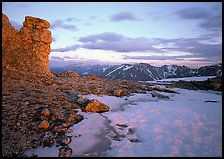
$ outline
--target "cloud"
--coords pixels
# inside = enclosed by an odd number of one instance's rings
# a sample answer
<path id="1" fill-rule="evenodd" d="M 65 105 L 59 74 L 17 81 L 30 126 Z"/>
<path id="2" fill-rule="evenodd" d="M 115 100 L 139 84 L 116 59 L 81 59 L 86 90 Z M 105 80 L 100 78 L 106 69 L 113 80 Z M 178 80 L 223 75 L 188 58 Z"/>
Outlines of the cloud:
<path id="1" fill-rule="evenodd" d="M 99 17 L 95 16 L 91 16 L 90 19 L 97 19 Z"/>
<path id="2" fill-rule="evenodd" d="M 77 31 L 78 30 L 76 26 L 74 25 L 68 24 L 64 24 L 64 21 L 60 20 L 55 20 L 51 25 L 50 29 L 51 28 L 52 29 L 61 28 L 73 31 Z"/>
<path id="3" fill-rule="evenodd" d="M 132 38 L 126 37 L 122 35 L 114 33 L 110 33 L 106 32 L 106 33 L 91 35 L 86 37 L 82 37 L 78 40 L 84 43 L 83 45 L 80 45 L 80 47 L 90 49 L 95 49 L 110 50 L 118 52 L 135 52 L 137 51 L 142 52 L 147 51 L 151 52 L 168 53 L 169 55 L 169 51 L 184 52 L 188 52 L 194 54 L 194 56 L 201 57 L 205 56 L 209 57 L 214 56 L 221 56 L 222 46 L 221 42 L 213 44 L 208 40 L 212 40 L 212 36 L 216 36 L 218 34 L 208 34 L 207 36 L 196 38 L 189 38 L 165 39 L 155 38 L 151 39 L 142 37 L 136 38 Z M 176 47 L 167 47 L 171 43 Z M 165 47 L 159 47 L 158 49 L 157 45 L 161 45 Z"/>
<path id="4" fill-rule="evenodd" d="M 76 20 L 72 17 L 68 18 L 65 20 L 69 22 L 71 21 Z"/>
<path id="5" fill-rule="evenodd" d="M 60 60 L 64 61 L 64 58 L 56 56 L 51 56 L 50 59 L 55 60 L 59 60 L 62 61 Z"/>
<path id="6" fill-rule="evenodd" d="M 88 22 L 86 23 L 84 24 L 86 25 L 90 25 L 92 24 Z"/>
<path id="7" fill-rule="evenodd" d="M 221 31 L 222 27 L 222 8 L 219 6 L 221 5 L 217 5 L 210 10 L 204 10 L 200 8 L 187 8 L 176 11 L 175 14 L 183 20 L 200 20 L 199 23 L 199 27 L 200 27 L 207 30 L 212 31 Z"/>
<path id="8" fill-rule="evenodd" d="M 184 8 L 186 9 L 177 10 L 179 11 L 175 12 L 176 15 L 183 19 L 204 19 L 209 17 L 210 15 L 210 13 L 205 10 L 198 8 Z"/>
<path id="9" fill-rule="evenodd" d="M 146 51 L 148 50 L 153 51 L 157 51 L 159 50 L 153 47 L 152 46 L 151 41 L 148 39 L 143 37 L 137 38 L 130 38 L 124 37 L 120 37 L 115 40 L 116 38 L 113 39 L 109 38 L 105 38 L 104 41 L 100 41 L 97 38 L 85 40 L 88 41 L 92 40 L 92 42 L 84 44 L 80 47 L 90 49 L 95 49 L 110 50 L 118 52 L 127 52 L 142 51 Z M 96 37 L 95 35 L 94 37 Z"/>
<path id="10" fill-rule="evenodd" d="M 156 44 L 161 43 L 159 44 L 173 43 L 179 47 L 173 48 L 162 48 L 160 49 L 165 49 L 166 52 L 175 51 L 180 51 L 192 53 L 191 57 L 220 57 L 221 59 L 222 53 L 222 45 L 221 43 L 215 44 L 210 43 L 206 43 L 207 39 L 207 37 L 205 38 L 201 37 L 199 38 L 195 38 L 177 39 L 153 39 L 155 40 L 154 43 Z"/>
<path id="11" fill-rule="evenodd" d="M 169 39 L 153 38 L 151 39 L 143 37 L 134 38 L 126 37 L 120 34 L 114 33 L 106 32 L 104 33 L 91 35 L 84 37 L 82 37 L 78 40 L 84 44 L 70 46 L 70 47 L 56 49 L 52 49 L 52 51 L 64 52 L 69 51 L 75 50 L 79 48 L 91 49 L 108 50 L 116 52 L 128 53 L 139 52 L 139 54 L 143 53 L 144 56 L 124 56 L 124 59 L 153 60 L 168 60 L 195 59 L 205 59 L 213 61 L 217 61 L 222 59 L 222 41 L 215 41 L 215 43 L 211 42 L 212 37 L 216 37 L 218 33 L 209 33 L 203 36 L 196 38 L 183 38 Z"/>
<path id="12" fill-rule="evenodd" d="M 139 19 L 135 17 L 132 13 L 128 12 L 121 12 L 110 16 L 110 20 L 113 21 L 122 21 L 126 20 L 133 21 L 138 21 Z"/>
<path id="13" fill-rule="evenodd" d="M 81 19 L 73 17 L 71 17 L 64 20 L 69 22 L 73 21 L 83 21 Z"/>
<path id="14" fill-rule="evenodd" d="M 67 47 L 63 48 L 51 49 L 51 52 L 61 52 L 74 51 L 79 48 L 79 45 L 74 45 Z"/>
<path id="15" fill-rule="evenodd" d="M 85 43 L 88 42 L 95 42 L 99 40 L 111 42 L 112 41 L 117 41 L 123 38 L 123 36 L 119 34 L 106 32 L 104 33 L 92 35 L 86 37 L 82 37 L 78 40 Z"/>
<path id="16" fill-rule="evenodd" d="M 123 59 L 128 59 L 143 60 L 172 60 L 181 58 L 185 58 L 189 56 L 188 55 L 176 56 L 166 56 L 162 55 L 160 56 L 156 55 L 146 56 L 133 56 L 123 55 Z"/>
<path id="17" fill-rule="evenodd" d="M 70 59 L 68 60 L 77 59 L 79 58 L 77 55 L 73 57 L 69 56 L 64 56 L 64 59 Z"/>
<path id="18" fill-rule="evenodd" d="M 203 21 L 199 26 L 205 29 L 215 31 L 221 31 L 222 29 L 222 15 L 216 15 L 214 16 L 213 16 Z"/>

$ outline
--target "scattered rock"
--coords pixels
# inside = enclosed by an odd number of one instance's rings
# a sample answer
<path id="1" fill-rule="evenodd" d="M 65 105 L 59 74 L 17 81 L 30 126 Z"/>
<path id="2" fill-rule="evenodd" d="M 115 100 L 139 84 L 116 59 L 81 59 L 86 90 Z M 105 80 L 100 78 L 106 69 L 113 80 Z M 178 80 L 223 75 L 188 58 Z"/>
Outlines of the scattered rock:
<path id="1" fill-rule="evenodd" d="M 70 126 L 71 125 L 68 121 L 68 123 L 64 123 L 63 126 L 64 127 L 66 128 Z"/>
<path id="2" fill-rule="evenodd" d="M 66 71 L 61 74 L 57 74 L 57 76 L 62 77 L 79 77 L 79 73 L 78 75 L 76 72 L 69 70 Z"/>
<path id="3" fill-rule="evenodd" d="M 70 157 L 72 154 L 72 149 L 66 146 L 67 147 L 61 147 L 59 150 L 59 157 Z"/>
<path id="4" fill-rule="evenodd" d="M 114 96 L 121 97 L 121 95 L 123 91 L 124 90 L 115 90 L 114 92 Z"/>
<path id="5" fill-rule="evenodd" d="M 127 125 L 123 124 L 116 124 L 116 125 L 124 128 L 129 127 Z"/>
<path id="6" fill-rule="evenodd" d="M 66 145 L 70 144 L 72 140 L 71 137 L 67 137 L 62 141 L 62 145 Z"/>
<path id="7" fill-rule="evenodd" d="M 23 120 L 28 120 L 28 117 L 26 113 L 23 113 L 19 115 L 18 118 L 18 119 Z"/>
<path id="8" fill-rule="evenodd" d="M 77 103 L 81 105 L 82 106 L 86 106 L 86 105 L 89 101 L 89 99 L 84 95 L 82 95 L 77 101 Z"/>
<path id="9" fill-rule="evenodd" d="M 68 117 L 67 122 L 71 122 L 71 121 L 75 120 L 75 114 L 70 113 L 72 114 L 69 115 L 69 119 Z"/>
<path id="10" fill-rule="evenodd" d="M 140 141 L 136 138 L 133 137 L 128 139 L 130 142 L 138 142 Z"/>
<path id="11" fill-rule="evenodd" d="M 55 126 L 52 130 L 53 132 L 60 133 L 63 131 L 63 126 L 61 125 L 59 126 Z"/>
<path id="12" fill-rule="evenodd" d="M 82 115 L 78 114 L 75 115 L 75 121 L 74 119 L 73 123 L 76 124 L 82 121 L 84 118 Z"/>
<path id="13" fill-rule="evenodd" d="M 96 76 L 85 76 L 88 78 L 93 80 L 97 78 Z"/>
<path id="14" fill-rule="evenodd" d="M 131 142 L 140 142 L 140 141 L 137 136 L 133 134 L 131 137 L 130 136 L 128 140 Z"/>
<path id="15" fill-rule="evenodd" d="M 43 116 L 49 117 L 51 113 L 47 108 L 44 108 L 41 113 Z"/>
<path id="16" fill-rule="evenodd" d="M 169 99 L 169 97 L 158 93 L 154 91 L 155 92 L 150 93 L 152 94 L 152 97 L 156 97 L 161 98 Z"/>
<path id="17" fill-rule="evenodd" d="M 43 120 L 39 125 L 38 128 L 42 129 L 46 129 L 50 127 L 50 125 L 48 121 L 47 120 Z"/>
<path id="18" fill-rule="evenodd" d="M 72 129 L 68 129 L 67 128 L 66 133 L 72 133 L 74 131 Z"/>
<path id="19" fill-rule="evenodd" d="M 121 138 L 124 138 L 126 136 L 123 134 L 116 133 L 116 134 L 112 139 L 117 141 L 121 141 Z"/>
<path id="20" fill-rule="evenodd" d="M 133 128 L 128 128 L 128 133 L 130 134 L 134 134 L 134 132 L 135 132 Z"/>

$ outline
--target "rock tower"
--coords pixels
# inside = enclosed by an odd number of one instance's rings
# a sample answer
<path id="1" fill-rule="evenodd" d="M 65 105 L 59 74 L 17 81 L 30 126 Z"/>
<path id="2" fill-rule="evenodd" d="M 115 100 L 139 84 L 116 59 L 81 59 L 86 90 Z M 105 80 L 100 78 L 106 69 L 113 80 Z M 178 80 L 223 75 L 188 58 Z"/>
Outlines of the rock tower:
<path id="1" fill-rule="evenodd" d="M 11 25 L 7 16 L 2 13 L 2 71 L 7 73 L 12 72 L 16 72 L 20 74 L 31 74 L 39 76 L 52 76 L 49 67 L 49 62 L 50 46 L 52 41 L 51 32 L 47 29 L 50 27 L 50 23 L 47 21 L 42 19 L 29 16 L 25 16 L 25 20 L 23 23 L 23 27 L 18 31 Z"/>

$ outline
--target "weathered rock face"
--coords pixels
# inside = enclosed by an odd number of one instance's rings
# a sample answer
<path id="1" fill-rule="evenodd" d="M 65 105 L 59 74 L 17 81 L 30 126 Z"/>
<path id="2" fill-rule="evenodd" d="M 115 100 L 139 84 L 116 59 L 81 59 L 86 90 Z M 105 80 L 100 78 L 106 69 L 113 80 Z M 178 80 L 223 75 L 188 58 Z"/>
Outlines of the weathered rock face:
<path id="1" fill-rule="evenodd" d="M 13 26 L 11 25 L 7 16 L 2 13 L 2 67 L 3 71 L 11 72 L 12 71 L 16 71 L 23 74 L 31 73 L 35 73 L 35 75 L 47 75 L 52 76 L 49 67 L 49 61 L 48 57 L 50 53 L 50 45 L 52 41 L 51 32 L 47 29 L 50 27 L 50 23 L 45 20 L 40 19 L 29 16 L 26 16 L 22 27 L 19 32 L 15 30 Z"/>

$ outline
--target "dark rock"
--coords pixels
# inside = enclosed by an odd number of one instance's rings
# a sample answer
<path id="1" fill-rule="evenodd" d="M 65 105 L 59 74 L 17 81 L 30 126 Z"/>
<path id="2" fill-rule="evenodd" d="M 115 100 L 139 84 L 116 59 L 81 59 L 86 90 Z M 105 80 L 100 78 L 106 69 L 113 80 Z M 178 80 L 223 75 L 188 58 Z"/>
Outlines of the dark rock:
<path id="1" fill-rule="evenodd" d="M 71 157 L 72 153 L 72 149 L 66 146 L 67 147 L 61 147 L 59 150 L 59 157 Z"/>
<path id="2" fill-rule="evenodd" d="M 21 113 L 23 114 L 18 115 L 18 119 L 23 120 L 28 120 L 28 117 L 26 113 Z"/>
<path id="3" fill-rule="evenodd" d="M 71 143 L 72 140 L 71 137 L 67 137 L 62 141 L 62 145 L 65 145 L 66 146 Z"/>
<path id="4" fill-rule="evenodd" d="M 123 124 L 116 124 L 116 125 L 124 128 L 129 127 L 127 125 Z"/>
<path id="5" fill-rule="evenodd" d="M 152 93 L 152 97 L 156 97 L 161 98 L 169 99 L 169 97 L 158 93 L 156 92 L 152 92 L 151 95 Z"/>
<path id="6" fill-rule="evenodd" d="M 47 117 L 50 116 L 51 112 L 46 108 L 44 108 L 41 113 L 43 115 Z"/>

